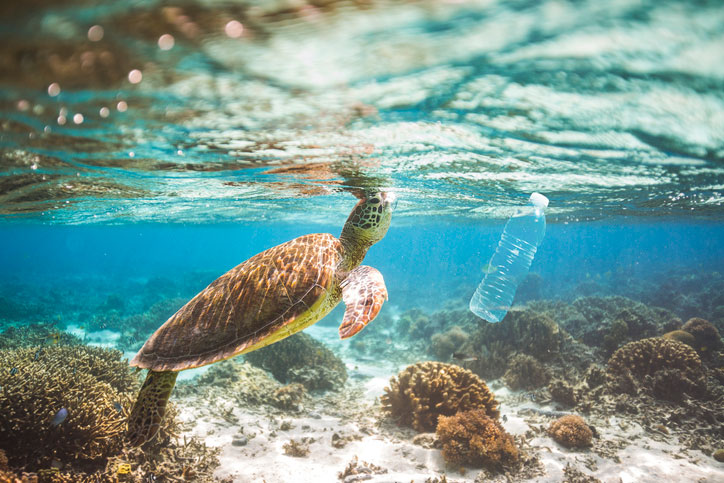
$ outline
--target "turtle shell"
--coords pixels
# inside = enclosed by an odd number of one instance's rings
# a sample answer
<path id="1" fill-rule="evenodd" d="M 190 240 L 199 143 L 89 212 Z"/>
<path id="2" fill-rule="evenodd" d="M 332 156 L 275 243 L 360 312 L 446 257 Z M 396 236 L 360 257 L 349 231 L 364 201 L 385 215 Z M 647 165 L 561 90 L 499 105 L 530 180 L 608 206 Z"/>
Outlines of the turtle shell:
<path id="1" fill-rule="evenodd" d="M 169 318 L 148 340 L 129 364 L 158 371 L 177 371 L 206 365 L 255 349 L 291 334 L 315 322 L 328 313 L 341 299 L 336 268 L 342 257 L 342 248 L 338 239 L 329 234 L 310 234 L 269 249 L 247 260 L 218 278 Z"/>

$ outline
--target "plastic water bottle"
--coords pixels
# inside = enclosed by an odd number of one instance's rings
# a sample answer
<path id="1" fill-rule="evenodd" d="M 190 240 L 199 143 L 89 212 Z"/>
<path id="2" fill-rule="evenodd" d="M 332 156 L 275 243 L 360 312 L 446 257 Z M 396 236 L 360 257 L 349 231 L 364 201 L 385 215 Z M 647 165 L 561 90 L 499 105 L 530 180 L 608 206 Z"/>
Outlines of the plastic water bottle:
<path id="1" fill-rule="evenodd" d="M 499 322 L 504 318 L 511 306 L 518 285 L 527 275 L 538 247 L 544 238 L 546 225 L 544 211 L 548 204 L 548 199 L 540 193 L 534 193 L 529 197 L 530 204 L 511 217 L 507 223 L 496 250 L 489 263 L 484 270 L 485 276 L 471 299 L 469 307 L 474 314 L 490 322 Z"/>

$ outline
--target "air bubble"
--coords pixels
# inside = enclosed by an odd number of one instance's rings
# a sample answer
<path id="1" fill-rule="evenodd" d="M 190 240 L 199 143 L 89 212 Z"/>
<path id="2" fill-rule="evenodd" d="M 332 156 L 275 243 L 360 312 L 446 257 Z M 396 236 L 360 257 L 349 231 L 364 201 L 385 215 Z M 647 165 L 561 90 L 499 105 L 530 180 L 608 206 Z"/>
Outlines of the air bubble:
<path id="1" fill-rule="evenodd" d="M 172 49 L 175 43 L 175 40 L 173 36 L 169 34 L 164 34 L 159 37 L 158 41 L 158 45 L 160 49 L 166 51 Z"/>
<path id="2" fill-rule="evenodd" d="M 99 25 L 94 25 L 89 28 L 87 35 L 89 40 L 95 42 L 99 41 L 103 38 L 104 34 L 104 28 Z"/>
<path id="3" fill-rule="evenodd" d="M 233 20 L 228 22 L 225 26 L 225 32 L 228 37 L 233 38 L 238 38 L 242 36 L 244 29 L 243 24 L 235 20 Z"/>
<path id="4" fill-rule="evenodd" d="M 137 84 L 141 82 L 142 80 L 142 73 L 139 69 L 134 69 L 129 72 L 128 77 L 129 82 L 133 84 Z"/>

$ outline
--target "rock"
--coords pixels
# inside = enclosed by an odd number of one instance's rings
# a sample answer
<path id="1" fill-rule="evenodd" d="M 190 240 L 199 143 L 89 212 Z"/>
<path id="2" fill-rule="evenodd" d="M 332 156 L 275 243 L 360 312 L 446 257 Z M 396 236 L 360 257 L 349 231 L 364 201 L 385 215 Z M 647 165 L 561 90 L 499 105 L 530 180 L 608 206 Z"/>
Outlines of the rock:
<path id="1" fill-rule="evenodd" d="M 243 436 L 235 436 L 232 441 L 232 445 L 235 446 L 243 446 L 247 445 L 248 441 L 247 437 L 242 435 Z"/>
<path id="2" fill-rule="evenodd" d="M 435 433 L 420 433 L 413 438 L 412 442 L 416 445 L 420 446 L 426 449 L 430 449 L 434 447 L 437 440 Z"/>
<path id="3" fill-rule="evenodd" d="M 715 460 L 719 462 L 724 462 L 724 449 L 717 449 L 712 455 Z"/>

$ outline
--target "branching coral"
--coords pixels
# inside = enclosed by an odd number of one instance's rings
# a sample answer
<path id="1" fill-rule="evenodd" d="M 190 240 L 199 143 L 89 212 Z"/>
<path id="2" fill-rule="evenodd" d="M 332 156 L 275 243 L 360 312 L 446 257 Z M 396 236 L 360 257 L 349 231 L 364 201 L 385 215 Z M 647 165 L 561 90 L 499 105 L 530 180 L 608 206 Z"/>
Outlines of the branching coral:
<path id="1" fill-rule="evenodd" d="M 135 382 L 124 363 L 120 361 L 121 352 L 81 346 L 54 346 L 0 351 L 0 385 L 2 389 L 0 395 L 0 448 L 5 450 L 12 465 L 34 470 L 49 464 L 53 458 L 68 462 L 79 460 L 97 461 L 117 453 L 122 446 L 121 435 L 124 430 L 124 415 L 116 408 L 123 403 L 122 390 L 129 390 Z M 62 407 L 68 411 L 67 419 L 58 425 L 50 424 L 54 416 Z"/>
<path id="2" fill-rule="evenodd" d="M 695 350 L 683 343 L 673 340 L 661 338 L 650 338 L 626 344 L 615 352 L 608 362 L 609 383 L 613 389 L 633 394 L 637 393 L 640 389 L 651 392 L 657 397 L 664 399 L 680 399 L 684 393 L 698 398 L 705 390 L 705 383 L 700 359 Z"/>
<path id="3" fill-rule="evenodd" d="M 9 327 L 0 334 L 0 349 L 10 349 L 20 347 L 38 346 L 47 345 L 74 345 L 83 342 L 79 338 L 69 333 L 60 330 L 52 323 L 36 323 L 27 325 Z"/>
<path id="4" fill-rule="evenodd" d="M 456 365 L 430 361 L 413 364 L 400 372 L 396 378 L 392 378 L 381 400 L 384 409 L 402 425 L 411 426 L 419 431 L 431 431 L 435 429 L 439 416 L 444 415 L 449 416 L 461 411 L 480 409 L 493 418 L 499 417 L 498 403 L 485 383 L 473 373 Z"/>
<path id="5" fill-rule="evenodd" d="M 252 364 L 270 371 L 276 379 L 284 383 L 298 382 L 304 385 L 308 390 L 335 389 L 343 386 L 347 378 L 345 363 L 323 344 L 304 333 L 298 333 L 281 341 L 245 355 L 245 359 Z"/>
<path id="6" fill-rule="evenodd" d="M 524 354 L 518 354 L 509 361 L 504 377 L 505 384 L 513 390 L 520 390 L 522 389 L 529 390 L 537 388 L 546 384 L 550 377 L 548 371 L 534 357 Z"/>
<path id="7" fill-rule="evenodd" d="M 443 456 L 447 462 L 458 465 L 464 464 L 495 469 L 516 462 L 518 458 L 518 452 L 513 439 L 503 428 L 498 421 L 489 417 L 485 410 L 478 409 L 460 412 L 453 416 L 440 416 L 437 428 L 437 435 L 443 447 Z"/>
<path id="8" fill-rule="evenodd" d="M 24 348 L 0 351 L 0 438 L 0 449 L 6 451 L 11 469 L 23 471 L 37 471 L 46 481 L 117 481 L 116 467 L 121 463 L 130 465 L 133 479 L 151 478 L 177 479 L 190 472 L 210 476 L 216 463 L 214 452 L 193 439 L 185 441 L 183 445 L 176 443 L 178 428 L 175 408 L 170 404 L 158 436 L 141 448 L 129 448 L 125 442 L 126 420 L 135 396 L 137 382 L 119 351 L 81 346 L 47 346 L 40 348 Z M 67 418 L 57 418 L 60 408 L 67 410 Z"/>
<path id="9" fill-rule="evenodd" d="M 548 430 L 549 435 L 558 443 L 568 448 L 581 448 L 591 446 L 592 442 L 593 432 L 581 417 L 576 415 L 566 415 L 552 422 Z"/>

